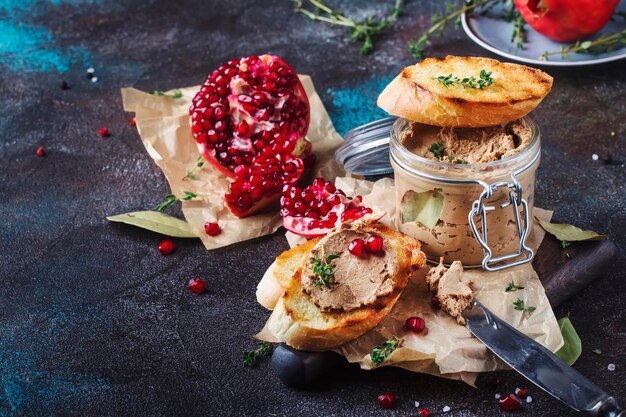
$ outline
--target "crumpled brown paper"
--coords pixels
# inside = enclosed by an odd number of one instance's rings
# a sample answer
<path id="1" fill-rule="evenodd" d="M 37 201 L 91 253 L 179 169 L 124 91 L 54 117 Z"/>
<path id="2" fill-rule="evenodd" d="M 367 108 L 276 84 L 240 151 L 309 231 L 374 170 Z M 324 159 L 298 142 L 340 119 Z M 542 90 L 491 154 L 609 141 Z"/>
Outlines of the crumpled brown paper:
<path id="1" fill-rule="evenodd" d="M 508 368 L 463 326 L 458 325 L 454 319 L 441 310 L 433 310 L 430 303 L 431 295 L 424 278 L 429 267 L 425 266 L 409 284 L 392 310 L 376 327 L 355 340 L 336 349 L 351 362 L 359 363 L 364 370 L 377 367 L 369 360 L 372 347 L 396 336 L 405 338 L 403 345 L 391 354 L 381 366 L 398 366 L 412 371 L 461 380 L 473 386 L 478 373 Z M 515 268 L 493 273 L 477 269 L 469 269 L 464 272 L 475 282 L 474 296 L 495 314 L 552 351 L 556 351 L 564 344 L 558 324 L 539 278 L 529 263 Z M 395 193 L 392 179 L 386 178 L 375 183 L 351 178 L 336 178 L 336 186 L 350 195 L 362 195 L 365 205 L 379 207 L 390 214 L 381 220 L 388 225 L 395 210 Z M 277 299 L 282 292 L 271 274 L 266 274 L 258 287 L 257 294 L 262 293 L 265 300 Z M 426 321 L 428 333 L 418 335 L 405 331 L 404 323 L 407 318 L 418 315 Z M 546 234 L 536 222 L 528 240 L 529 246 L 536 250 Z M 526 306 L 535 306 L 536 310 L 531 314 L 515 310 L 513 304 L 519 298 L 524 300 Z M 266 326 L 257 337 L 274 342 L 278 339 Z M 553 213 L 535 207 L 534 216 L 548 221 Z M 525 289 L 505 293 L 505 288 L 512 281 Z M 292 246 L 301 242 L 300 238 L 288 232 L 288 240 Z M 274 296 L 267 297 L 269 292 L 274 292 Z"/>
<path id="2" fill-rule="evenodd" d="M 222 198 L 227 189 L 229 181 L 208 163 L 194 172 L 197 179 L 184 179 L 187 169 L 193 169 L 200 154 L 191 133 L 188 110 L 192 99 L 201 86 L 181 88 L 182 97 L 177 99 L 171 97 L 173 90 L 162 96 L 152 95 L 133 88 L 122 88 L 123 105 L 126 111 L 136 112 L 136 124 L 142 141 L 150 156 L 165 174 L 173 194 L 180 196 L 187 190 L 203 196 L 195 200 L 182 202 L 182 211 L 188 223 L 207 249 L 212 249 L 225 246 L 275 232 L 282 223 L 278 213 L 264 213 L 241 219 L 232 215 L 226 207 Z M 334 160 L 334 151 L 343 141 L 341 137 L 335 130 L 321 100 L 315 90 L 311 78 L 302 74 L 300 78 L 309 98 L 311 118 L 307 137 L 311 142 L 318 161 L 313 175 L 332 179 L 338 175 L 345 175 L 345 170 Z M 212 237 L 207 236 L 204 230 L 204 222 L 218 222 L 222 230 L 219 235 Z"/>

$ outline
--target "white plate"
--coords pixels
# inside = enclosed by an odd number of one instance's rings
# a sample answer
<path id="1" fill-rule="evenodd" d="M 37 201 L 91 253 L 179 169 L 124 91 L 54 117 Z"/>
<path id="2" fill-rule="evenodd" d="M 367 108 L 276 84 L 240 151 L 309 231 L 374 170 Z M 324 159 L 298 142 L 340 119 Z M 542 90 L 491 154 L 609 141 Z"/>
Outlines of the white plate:
<path id="1" fill-rule="evenodd" d="M 550 55 L 548 62 L 539 58 L 545 52 L 559 51 L 562 45 L 569 45 L 554 41 L 538 33 L 527 24 L 525 26 L 527 31 L 523 49 L 518 49 L 511 39 L 514 26 L 513 22 L 506 22 L 502 19 L 503 5 L 497 5 L 490 10 L 489 15 L 482 15 L 478 13 L 474 13 L 468 16 L 462 15 L 462 26 L 467 35 L 480 46 L 498 55 L 514 60 L 526 63 L 549 66 L 579 66 L 599 64 L 626 58 L 626 46 L 607 52 L 595 55 L 589 54 L 572 53 L 569 58 L 563 58 L 560 54 Z M 626 29 L 626 19 L 616 16 L 615 20 L 611 20 L 602 30 L 590 37 L 595 38 L 599 36 L 618 32 Z M 618 11 L 626 11 L 626 1 L 621 1 L 617 8 Z"/>

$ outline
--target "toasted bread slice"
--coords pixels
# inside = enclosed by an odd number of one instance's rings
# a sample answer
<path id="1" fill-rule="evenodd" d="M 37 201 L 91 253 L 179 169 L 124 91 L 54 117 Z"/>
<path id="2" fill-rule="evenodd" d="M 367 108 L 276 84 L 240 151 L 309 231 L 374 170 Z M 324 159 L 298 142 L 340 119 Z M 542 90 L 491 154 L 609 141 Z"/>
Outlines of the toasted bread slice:
<path id="1" fill-rule="evenodd" d="M 377 325 L 390 311 L 400 296 L 402 291 L 416 271 L 424 265 L 426 259 L 424 253 L 420 251 L 420 242 L 412 237 L 395 231 L 379 223 L 363 226 L 363 231 L 380 235 L 385 239 L 386 245 L 390 245 L 395 252 L 398 263 L 399 285 L 391 294 L 378 298 L 375 304 L 361 307 L 348 311 L 340 311 L 322 312 L 309 295 L 303 291 L 301 277 L 304 265 L 311 248 L 307 247 L 302 250 L 298 247 L 289 251 L 294 258 L 288 264 L 293 265 L 299 261 L 300 265 L 290 279 L 281 298 L 276 305 L 262 333 L 268 331 L 278 339 L 297 349 L 317 351 L 333 348 L 357 338 Z M 317 243 L 318 238 L 306 244 L 313 242 Z"/>
<path id="2" fill-rule="evenodd" d="M 428 58 L 417 64 L 406 68 L 380 94 L 377 105 L 389 113 L 415 122 L 444 127 L 479 127 L 492 126 L 519 119 L 533 110 L 546 95 L 550 92 L 553 78 L 540 70 L 517 64 L 505 63 L 489 58 L 448 56 L 444 58 Z M 459 83 L 447 86 L 436 80 L 437 77 L 451 74 L 461 80 L 468 77 L 480 78 L 481 69 L 490 72 L 494 83 L 481 89 L 464 87 Z"/>

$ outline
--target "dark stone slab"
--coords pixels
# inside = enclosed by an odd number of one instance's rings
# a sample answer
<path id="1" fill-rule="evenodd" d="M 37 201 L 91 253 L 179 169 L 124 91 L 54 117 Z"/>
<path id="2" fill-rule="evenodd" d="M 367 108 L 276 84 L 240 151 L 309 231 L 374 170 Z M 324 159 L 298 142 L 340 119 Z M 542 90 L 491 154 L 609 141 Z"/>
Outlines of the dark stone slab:
<path id="1" fill-rule="evenodd" d="M 252 338 L 269 314 L 255 302 L 255 286 L 268 264 L 288 245 L 280 233 L 207 253 L 198 241 L 177 239 L 178 250 L 168 258 L 157 254 L 158 235 L 105 221 L 107 215 L 152 207 L 169 191 L 163 176 L 147 155 L 121 107 L 119 87 L 129 86 L 152 90 L 200 84 L 212 68 L 232 57 L 269 51 L 283 57 L 302 73 L 310 73 L 340 132 L 377 116 L 374 101 L 380 87 L 404 66 L 413 62 L 405 43 L 426 27 L 439 1 L 410 1 L 397 29 L 380 37 L 375 54 L 363 58 L 344 30 L 315 23 L 293 13 L 289 1 L 204 2 L 200 1 L 57 1 L 24 0 L 0 4 L 0 106 L 0 256 L 0 415 L 148 415 L 152 416 L 193 415 L 382 415 L 375 398 L 386 391 L 399 395 L 398 407 L 385 415 L 414 415 L 414 400 L 440 414 L 444 405 L 452 407 L 451 416 L 501 416 L 494 395 L 526 385 L 534 399 L 519 416 L 572 416 L 576 415 L 511 372 L 498 373 L 504 382 L 497 389 L 488 385 L 489 374 L 479 378 L 477 390 L 460 383 L 388 368 L 367 372 L 349 366 L 312 391 L 286 389 L 271 372 L 269 360 L 251 369 L 242 367 L 242 351 L 254 347 Z M 568 312 L 584 343 L 584 353 L 575 366 L 626 405 L 626 347 L 624 226 L 626 217 L 625 182 L 626 99 L 626 64 L 620 62 L 584 69 L 548 69 L 555 79 L 553 92 L 532 116 L 542 128 L 543 162 L 538 174 L 537 205 L 555 210 L 555 219 L 609 234 L 618 246 L 618 260 L 603 276 L 557 309 L 559 318 Z M 487 54 L 459 32 L 434 40 L 432 54 Z M 392 2 L 357 1 L 339 5 L 359 19 L 373 13 L 385 13 Z M 205 278 L 210 291 L 200 296 L 187 292 L 185 282 L 196 275 Z M 100 138 L 96 132 L 104 125 L 112 131 L 110 138 Z M 86 77 L 87 66 L 95 67 L 96 84 Z M 40 159 L 34 152 L 43 145 L 48 154 Z M 591 353 L 593 348 L 602 348 L 602 356 Z M 609 363 L 617 364 L 614 372 L 606 370 Z M 70 88 L 60 89 L 64 79 Z"/>

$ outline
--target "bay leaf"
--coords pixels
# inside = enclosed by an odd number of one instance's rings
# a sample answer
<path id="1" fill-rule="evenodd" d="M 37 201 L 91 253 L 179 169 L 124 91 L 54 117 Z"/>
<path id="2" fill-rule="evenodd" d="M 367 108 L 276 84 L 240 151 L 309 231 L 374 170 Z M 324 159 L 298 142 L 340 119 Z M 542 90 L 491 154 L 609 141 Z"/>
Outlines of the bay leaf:
<path id="1" fill-rule="evenodd" d="M 607 238 L 607 235 L 602 235 L 590 230 L 583 230 L 570 224 L 560 223 L 552 223 L 535 218 L 545 231 L 553 235 L 560 240 L 569 242 L 576 241 L 603 240 Z"/>
<path id="2" fill-rule="evenodd" d="M 559 327 L 561 331 L 564 341 L 564 345 L 556 353 L 557 356 L 569 365 L 573 365 L 580 356 L 582 352 L 582 345 L 581 340 L 568 317 L 565 317 L 558 320 Z"/>
<path id="3" fill-rule="evenodd" d="M 402 198 L 401 205 L 402 223 L 418 222 L 427 228 L 432 230 L 438 222 L 443 209 L 444 201 L 443 193 L 438 189 L 422 192 L 418 193 L 412 190 L 407 191 Z"/>
<path id="4" fill-rule="evenodd" d="M 171 237 L 188 238 L 197 238 L 197 236 L 192 230 L 189 224 L 185 221 L 172 216 L 155 211 L 138 211 L 106 217 L 108 221 L 119 222 L 135 226 Z"/>

